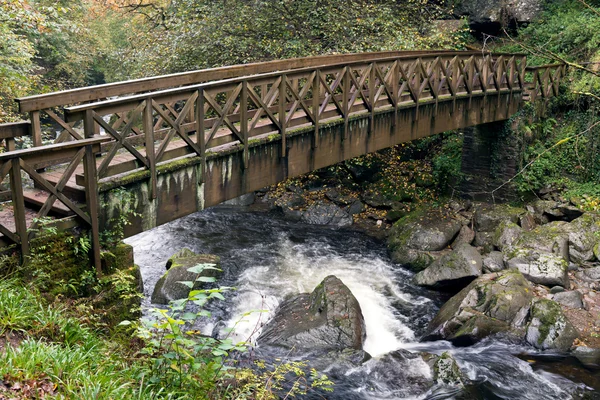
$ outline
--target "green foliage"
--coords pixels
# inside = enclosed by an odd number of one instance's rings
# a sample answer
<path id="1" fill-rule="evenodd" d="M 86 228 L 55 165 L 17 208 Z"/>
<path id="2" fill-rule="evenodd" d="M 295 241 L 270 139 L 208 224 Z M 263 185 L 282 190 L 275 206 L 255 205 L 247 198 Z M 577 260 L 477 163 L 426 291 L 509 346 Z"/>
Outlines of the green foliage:
<path id="1" fill-rule="evenodd" d="M 432 173 L 437 186 L 441 192 L 448 192 L 450 183 L 454 185 L 462 178 L 462 156 L 463 138 L 462 134 L 456 133 L 449 133 L 447 136 L 445 135 L 439 151 L 432 159 L 433 170 Z"/>
<path id="2" fill-rule="evenodd" d="M 461 47 L 464 42 L 465 28 L 457 32 L 431 28 L 430 21 L 449 15 L 443 2 L 410 0 L 401 3 L 391 0 L 376 1 L 370 0 L 339 1 L 297 0 L 229 0 L 226 5 L 220 2 L 202 0 L 171 2 L 124 2 L 131 15 L 143 17 L 133 21 L 126 49 L 115 55 L 118 60 L 109 79 L 121 79 L 133 75 L 140 76 L 259 61 L 333 53 L 342 53 L 386 50 Z"/>
<path id="3" fill-rule="evenodd" d="M 111 190 L 111 194 L 119 205 L 119 210 L 117 210 L 115 215 L 108 221 L 109 228 L 102 232 L 100 232 L 100 247 L 109 249 L 114 247 L 125 237 L 125 227 L 132 224 L 130 219 L 141 216 L 134 211 L 135 195 L 122 187 Z"/>

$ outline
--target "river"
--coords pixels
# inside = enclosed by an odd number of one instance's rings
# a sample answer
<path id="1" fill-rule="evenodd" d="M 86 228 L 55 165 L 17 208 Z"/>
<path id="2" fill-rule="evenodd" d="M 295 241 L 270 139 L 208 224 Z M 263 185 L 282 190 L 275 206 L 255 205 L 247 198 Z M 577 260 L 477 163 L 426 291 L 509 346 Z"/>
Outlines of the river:
<path id="1" fill-rule="evenodd" d="M 336 275 L 349 287 L 359 302 L 366 322 L 367 338 L 364 348 L 373 358 L 359 367 L 338 371 L 333 364 L 320 367 L 336 382 L 333 393 L 325 395 L 327 399 L 550 399 L 578 399 L 584 391 L 591 398 L 600 398 L 592 388 L 598 389 L 599 374 L 576 365 L 563 355 L 539 352 L 530 347 L 497 338 L 488 339 L 469 347 L 455 347 L 446 341 L 419 343 L 419 337 L 447 297 L 412 284 L 412 272 L 392 263 L 387 255 L 385 244 L 359 231 L 307 225 L 286 220 L 276 213 L 233 207 L 216 207 L 186 217 L 127 239 L 134 248 L 136 264 L 140 265 L 145 287 L 145 308 L 150 306 L 149 299 L 155 283 L 164 272 L 167 259 L 180 248 L 187 247 L 196 252 L 215 254 L 221 257 L 224 272 L 219 284 L 238 289 L 228 294 L 226 301 L 213 305 L 213 320 L 202 328 L 208 334 L 236 325 L 235 334 L 238 339 L 253 342 L 261 325 L 270 318 L 280 302 L 288 296 L 311 291 L 328 275 Z M 448 387 L 436 386 L 426 391 L 423 383 L 432 377 L 430 369 L 420 357 L 410 360 L 396 356 L 398 349 L 439 354 L 448 350 L 471 382 L 464 391 L 458 392 Z M 241 320 L 243 315 L 253 310 L 267 310 L 252 313 Z"/>

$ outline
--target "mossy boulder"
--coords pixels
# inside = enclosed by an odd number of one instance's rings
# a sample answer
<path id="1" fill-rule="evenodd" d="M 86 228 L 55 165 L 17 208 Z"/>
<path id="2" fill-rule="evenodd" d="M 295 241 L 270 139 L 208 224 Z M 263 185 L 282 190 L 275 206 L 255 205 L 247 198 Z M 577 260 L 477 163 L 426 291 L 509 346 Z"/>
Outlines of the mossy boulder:
<path id="1" fill-rule="evenodd" d="M 536 228 L 530 231 L 522 231 L 516 239 L 502 247 L 505 263 L 508 268 L 517 269 L 523 273 L 527 279 L 535 283 L 551 286 L 559 285 L 567 288 L 569 284 L 567 272 L 569 256 L 569 235 L 570 227 L 568 223 L 557 221 Z"/>
<path id="2" fill-rule="evenodd" d="M 200 264 L 211 264 L 218 268 L 221 260 L 218 256 L 207 254 L 197 254 L 188 249 L 184 248 L 174 255 L 168 260 L 166 265 L 167 271 L 159 280 L 155 286 L 151 299 L 152 303 L 159 304 L 167 304 L 171 301 L 180 299 L 187 298 L 191 289 L 187 286 L 181 283 L 182 281 L 195 282 L 198 276 L 217 278 L 220 274 L 220 270 L 214 269 L 206 269 L 200 274 L 189 271 L 190 268 Z M 206 284 L 201 282 L 196 282 L 193 287 L 194 290 L 203 288 Z"/>
<path id="3" fill-rule="evenodd" d="M 586 213 L 581 216 L 570 223 L 568 236 L 569 242 L 569 260 L 577 264 L 581 264 L 587 261 L 592 261 L 596 256 L 594 252 L 594 247 L 598 244 L 598 240 L 600 233 L 600 217 L 595 213 Z"/>
<path id="4" fill-rule="evenodd" d="M 596 260 L 600 261 L 600 241 L 596 243 L 593 249 L 594 254 L 596 258 Z"/>
<path id="5" fill-rule="evenodd" d="M 526 339 L 528 343 L 539 349 L 556 349 L 562 351 L 567 351 L 572 346 L 573 342 L 578 336 L 578 332 L 564 314 L 560 305 L 553 301 L 546 299 L 535 299 L 532 303 L 530 321 L 527 327 Z"/>
<path id="6" fill-rule="evenodd" d="M 465 243 L 460 245 L 451 252 L 441 257 L 424 270 L 415 275 L 415 283 L 421 286 L 436 287 L 441 288 L 448 287 L 459 288 L 482 274 L 482 259 L 477 249 Z"/>
<path id="7" fill-rule="evenodd" d="M 523 229 L 515 223 L 508 221 L 503 221 L 496 229 L 492 238 L 492 244 L 500 250 L 507 246 L 509 246 L 516 242 L 522 233 Z"/>
<path id="8" fill-rule="evenodd" d="M 416 271 L 423 270 L 437 258 L 434 252 L 445 250 L 459 232 L 462 225 L 459 221 L 437 210 L 418 210 L 400 219 L 393 225 L 388 238 L 388 250 L 393 261 Z"/>
<path id="9" fill-rule="evenodd" d="M 125 243 L 121 242 L 109 250 L 106 250 L 101 253 L 101 266 L 103 272 L 109 274 L 117 270 L 131 267 L 134 263 L 134 256 L 133 247 Z"/>
<path id="10" fill-rule="evenodd" d="M 510 222 L 517 225 L 520 216 L 526 212 L 524 209 L 510 206 L 505 204 L 501 204 L 499 205 L 481 205 L 476 209 L 474 217 L 474 224 L 476 232 L 495 232 L 495 231 L 501 223 Z"/>
<path id="11" fill-rule="evenodd" d="M 474 342 L 494 333 L 503 332 L 511 333 L 517 336 L 522 336 L 533 295 L 532 288 L 520 272 L 507 270 L 502 272 L 483 275 L 475 280 L 446 303 L 431 322 L 425 335 L 426 339 L 444 339 L 456 341 Z"/>
<path id="12" fill-rule="evenodd" d="M 263 344 L 292 348 L 315 350 L 343 350 L 349 348 L 361 350 L 366 338 L 366 329 L 360 305 L 350 290 L 340 279 L 332 275 L 327 277 L 309 294 L 301 294 L 283 302 L 278 308 L 273 318 L 267 324 L 256 342 Z"/>
<path id="13" fill-rule="evenodd" d="M 566 288 L 569 286 L 568 265 L 566 261 L 561 257 L 547 253 L 542 253 L 529 249 L 516 249 L 511 254 L 511 258 L 506 261 L 508 268 L 519 270 L 526 278 L 532 282 L 552 287 L 558 285 Z"/>

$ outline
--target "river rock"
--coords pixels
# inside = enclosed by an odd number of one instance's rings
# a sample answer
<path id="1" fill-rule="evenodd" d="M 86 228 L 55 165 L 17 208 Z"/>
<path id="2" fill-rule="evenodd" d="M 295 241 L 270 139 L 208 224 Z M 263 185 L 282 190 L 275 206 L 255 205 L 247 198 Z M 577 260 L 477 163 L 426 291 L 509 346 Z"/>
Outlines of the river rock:
<path id="1" fill-rule="evenodd" d="M 557 285 L 565 287 L 569 287 L 568 268 L 568 263 L 561 257 L 547 253 L 542 253 L 529 249 L 516 249 L 506 261 L 508 268 L 519 270 L 526 278 L 532 282 L 544 285 L 551 287 Z"/>
<path id="2" fill-rule="evenodd" d="M 578 337 L 578 332 L 564 314 L 559 304 L 551 300 L 538 298 L 532 302 L 530 321 L 527 327 L 526 338 L 527 342 L 537 348 L 545 350 L 548 349 L 556 349 L 562 351 L 566 351 L 571 347 L 573 342 Z"/>
<path id="3" fill-rule="evenodd" d="M 593 249 L 593 252 L 596 258 L 596 260 L 600 261 L 600 241 L 596 243 Z"/>
<path id="4" fill-rule="evenodd" d="M 583 365 L 587 367 L 596 368 L 600 367 L 600 349 L 593 348 L 581 346 L 577 346 L 571 353 L 571 355 L 579 360 Z"/>
<path id="5" fill-rule="evenodd" d="M 433 368 L 434 379 L 437 384 L 462 387 L 464 386 L 464 379 L 461 371 L 456 361 L 449 352 L 444 352 L 435 362 Z"/>
<path id="6" fill-rule="evenodd" d="M 541 0 L 513 0 L 508 2 L 501 0 L 461 0 L 455 2 L 454 14 L 458 16 L 468 16 L 472 29 L 489 33 L 497 33 L 500 27 L 509 21 L 515 21 L 518 23 L 528 23 L 540 13 L 542 8 Z"/>
<path id="7" fill-rule="evenodd" d="M 400 219 L 393 225 L 388 238 L 388 250 L 393 261 L 406 266 L 416 271 L 423 270 L 437 258 L 431 253 L 445 249 L 459 232 L 461 228 L 461 222 L 436 210 L 421 210 L 412 213 Z"/>
<path id="8" fill-rule="evenodd" d="M 359 303 L 349 289 L 336 276 L 328 276 L 309 294 L 302 294 L 285 301 L 280 305 L 273 318 L 267 323 L 257 341 L 261 344 L 266 344 L 291 348 L 297 348 L 313 350 L 342 350 L 347 348 L 362 349 L 366 336 L 365 324 Z"/>
<path id="9" fill-rule="evenodd" d="M 301 221 L 305 223 L 316 225 L 325 225 L 341 227 L 352 225 L 353 221 L 352 216 L 346 211 L 334 204 L 322 202 L 315 202 L 302 214 Z"/>
<path id="10" fill-rule="evenodd" d="M 475 238 L 475 233 L 472 229 L 465 225 L 463 225 L 460 230 L 458 235 L 454 241 L 452 242 L 451 246 L 453 249 L 456 248 L 462 244 L 464 244 L 471 245 L 473 242 Z"/>
<path id="11" fill-rule="evenodd" d="M 591 261 L 595 258 L 594 251 L 594 247 L 597 243 L 600 232 L 600 219 L 597 214 L 591 213 L 587 213 L 570 223 L 568 236 L 569 242 L 569 260 L 577 264 L 581 264 L 587 261 Z"/>
<path id="12" fill-rule="evenodd" d="M 583 297 L 580 291 L 572 290 L 574 291 L 566 291 L 554 294 L 552 298 L 554 301 L 564 306 L 571 308 L 580 309 L 584 309 Z"/>
<path id="13" fill-rule="evenodd" d="M 157 304 L 167 304 L 171 301 L 187 298 L 192 289 L 179 282 L 186 281 L 195 282 L 199 275 L 187 270 L 199 264 L 211 264 L 218 267 L 220 260 L 218 256 L 207 254 L 197 254 L 185 247 L 168 260 L 166 265 L 167 271 L 159 280 L 155 286 L 150 302 Z M 200 275 L 201 276 L 217 278 L 220 274 L 220 271 L 216 269 L 206 269 Z M 196 282 L 193 288 L 195 290 L 202 288 L 204 284 L 200 282 Z"/>
<path id="14" fill-rule="evenodd" d="M 569 284 L 567 275 L 569 254 L 569 223 L 557 221 L 538 227 L 531 231 L 522 231 L 518 238 L 503 246 L 502 250 L 505 263 L 509 268 L 518 269 L 532 282 L 549 286 L 559 285 L 565 287 Z"/>
<path id="15" fill-rule="evenodd" d="M 502 221 L 495 231 L 492 240 L 494 246 L 501 250 L 506 246 L 510 246 L 518 240 L 523 230 L 521 227 L 514 223 L 509 221 Z"/>
<path id="16" fill-rule="evenodd" d="M 250 193 L 248 193 L 233 199 L 228 200 L 222 203 L 221 204 L 221 205 L 230 206 L 234 206 L 239 207 L 248 206 L 254 204 L 256 198 L 254 192 Z"/>
<path id="17" fill-rule="evenodd" d="M 425 340 L 436 339 L 444 339 L 468 342 L 474 342 L 494 333 L 503 332 L 519 332 L 524 329 L 531 302 L 533 298 L 532 287 L 519 271 L 507 270 L 499 273 L 486 274 L 476 279 L 446 303 L 430 323 L 425 336 Z M 514 333 L 522 337 L 522 334 Z"/>
<path id="18" fill-rule="evenodd" d="M 478 232 L 495 232 L 499 225 L 504 222 L 510 222 L 514 224 L 517 224 L 520 215 L 526 212 L 524 209 L 501 204 L 502 205 L 480 205 L 476 210 L 474 217 L 475 230 Z"/>
<path id="19" fill-rule="evenodd" d="M 460 288 L 465 281 L 470 281 L 482 274 L 482 259 L 477 249 L 465 243 L 459 246 L 451 252 L 441 257 L 424 270 L 415 275 L 415 283 L 421 286 L 438 287 L 445 287 L 452 286 Z"/>
<path id="20" fill-rule="evenodd" d="M 500 272 L 506 268 L 504 262 L 504 257 L 502 253 L 497 251 L 492 251 L 483 258 L 483 273 L 489 273 Z"/>

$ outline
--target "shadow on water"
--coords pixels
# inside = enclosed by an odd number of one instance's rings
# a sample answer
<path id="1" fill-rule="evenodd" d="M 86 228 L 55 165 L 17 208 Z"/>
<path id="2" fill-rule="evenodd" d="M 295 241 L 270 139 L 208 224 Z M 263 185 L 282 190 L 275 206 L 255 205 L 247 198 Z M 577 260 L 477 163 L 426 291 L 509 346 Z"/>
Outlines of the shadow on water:
<path id="1" fill-rule="evenodd" d="M 227 207 L 217 207 L 197 213 L 127 239 L 134 247 L 136 263 L 141 267 L 146 295 L 144 306 L 151 307 L 149 298 L 156 282 L 164 272 L 167 259 L 180 248 L 187 247 L 195 252 L 216 254 L 221 257 L 224 272 L 219 284 L 238 288 L 225 301 L 212 306 L 213 318 L 206 333 L 217 334 L 224 328 L 236 325 L 236 339 L 253 341 L 261 325 L 271 317 L 282 299 L 304 292 L 311 292 L 327 275 L 335 275 L 347 285 L 359 301 L 365 319 L 367 334 L 365 349 L 373 358 L 359 365 L 352 366 L 314 354 L 298 353 L 291 355 L 274 348 L 256 347 L 252 353 L 256 357 L 272 361 L 282 357 L 307 359 L 337 383 L 333 394 L 314 393 L 304 398 L 353 399 L 529 399 L 533 400 L 581 398 L 578 394 L 589 388 L 598 389 L 598 375 L 575 364 L 569 367 L 564 358 L 556 359 L 548 358 L 528 347 L 498 339 L 489 339 L 469 347 L 456 348 L 445 341 L 418 343 L 419 338 L 448 295 L 426 290 L 412 284 L 412 273 L 392 263 L 387 254 L 385 244 L 358 231 L 306 225 L 285 220 L 278 214 Z M 440 355 L 448 350 L 455 358 L 469 382 L 464 390 L 432 384 L 431 368 L 419 356 L 420 351 Z M 239 322 L 244 313 L 257 309 L 268 310 L 262 313 L 254 313 Z"/>

